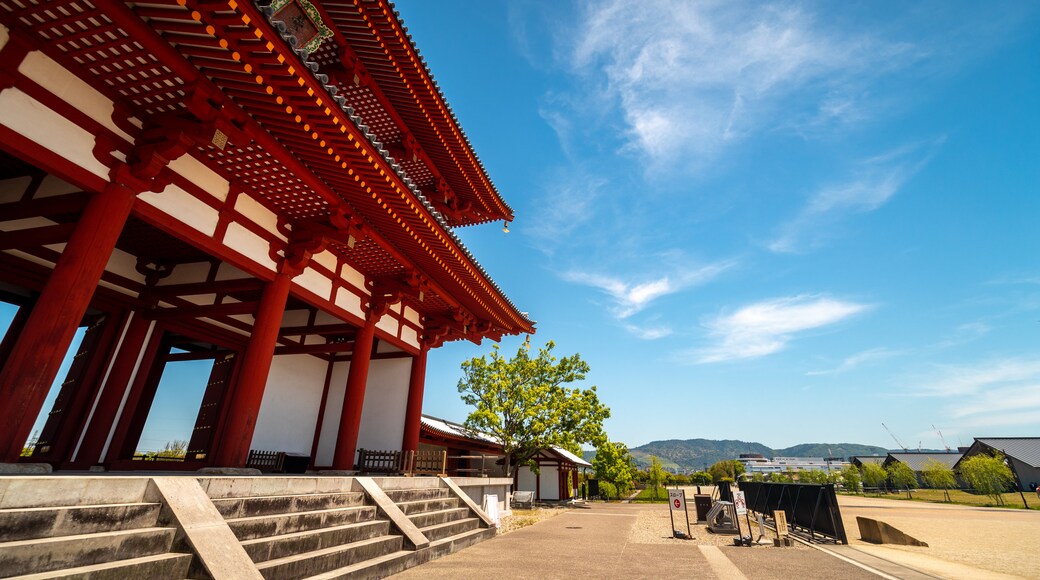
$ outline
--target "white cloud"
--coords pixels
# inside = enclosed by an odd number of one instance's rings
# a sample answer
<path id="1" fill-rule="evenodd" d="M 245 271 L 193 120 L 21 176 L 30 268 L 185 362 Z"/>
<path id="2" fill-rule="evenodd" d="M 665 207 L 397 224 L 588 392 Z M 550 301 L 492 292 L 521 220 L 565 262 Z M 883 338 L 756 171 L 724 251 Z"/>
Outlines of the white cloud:
<path id="1" fill-rule="evenodd" d="M 705 160 L 744 136 L 791 125 L 793 118 L 803 117 L 807 126 L 861 119 L 863 87 L 896 68 L 907 67 L 916 60 L 915 48 L 905 43 L 890 42 L 865 34 L 837 30 L 799 6 L 787 3 L 768 4 L 671 0 L 589 2 L 569 55 L 575 72 L 592 79 L 591 93 L 604 90 L 614 96 L 626 128 L 629 146 L 650 155 L 655 161 L 666 162 L 692 156 Z"/>
<path id="2" fill-rule="evenodd" d="M 626 331 L 643 340 L 655 340 L 669 336 L 673 333 L 672 329 L 663 326 L 647 327 L 643 327 L 627 324 L 624 327 Z"/>
<path id="3" fill-rule="evenodd" d="M 1016 425 L 1035 425 L 1040 422 L 1040 358 L 1006 358 L 965 365 L 940 367 L 936 375 L 915 389 L 912 394 L 946 400 L 943 410 L 951 420 L 976 432 L 980 429 L 988 428 L 997 430 Z"/>
<path id="4" fill-rule="evenodd" d="M 565 239 L 596 215 L 595 205 L 602 195 L 606 180 L 588 178 L 583 172 L 571 169 L 563 176 L 555 180 L 545 195 L 546 202 L 535 205 L 535 211 L 526 216 L 516 226 L 532 240 L 535 246 L 546 254 L 552 255 Z"/>
<path id="5" fill-rule="evenodd" d="M 898 355 L 900 353 L 884 348 L 874 348 L 854 354 L 846 358 L 835 368 L 823 370 L 811 371 L 805 374 L 812 376 L 840 374 L 846 372 L 869 362 L 883 359 Z"/>
<path id="6" fill-rule="evenodd" d="M 870 307 L 866 305 L 819 296 L 802 295 L 769 300 L 748 305 L 731 314 L 718 316 L 705 324 L 716 345 L 692 352 L 697 363 L 709 363 L 762 357 L 782 350 L 798 333 L 835 324 Z"/>
<path id="7" fill-rule="evenodd" d="M 640 282 L 631 282 L 615 277 L 578 271 L 573 271 L 562 274 L 565 280 L 594 287 L 607 294 L 613 301 L 612 314 L 619 319 L 625 319 L 643 310 L 657 299 L 706 282 L 714 278 L 723 271 L 733 266 L 735 262 L 727 261 L 697 267 L 678 270 L 671 274 Z"/>
<path id="8" fill-rule="evenodd" d="M 923 168 L 934 155 L 934 150 L 946 139 L 940 138 L 928 144 L 914 144 L 898 148 L 881 155 L 861 161 L 853 171 L 853 177 L 845 182 L 821 188 L 812 195 L 808 202 L 793 219 L 781 226 L 779 235 L 767 245 L 769 250 L 779 253 L 799 252 L 820 245 L 847 216 L 877 210 L 891 199 L 911 177 Z"/>

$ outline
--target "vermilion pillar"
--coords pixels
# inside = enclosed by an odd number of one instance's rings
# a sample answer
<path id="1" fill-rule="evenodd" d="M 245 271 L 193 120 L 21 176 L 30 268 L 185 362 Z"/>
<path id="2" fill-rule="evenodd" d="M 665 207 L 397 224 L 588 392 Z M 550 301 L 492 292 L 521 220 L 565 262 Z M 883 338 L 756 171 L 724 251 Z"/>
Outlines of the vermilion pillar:
<path id="1" fill-rule="evenodd" d="M 369 320 L 359 331 L 354 344 L 345 392 L 344 400 L 333 461 L 333 469 L 344 470 L 353 469 L 361 417 L 375 331 L 375 320 Z"/>
<path id="2" fill-rule="evenodd" d="M 84 315 L 134 203 L 135 193 L 123 185 L 110 183 L 99 193 L 92 196 L 30 315 L 0 374 L 0 457 L 0 461 L 17 461 L 22 449 L 81 320 Z"/>
<path id="3" fill-rule="evenodd" d="M 228 467 L 241 467 L 246 463 L 276 344 L 291 284 L 292 274 L 281 272 L 275 276 L 274 280 L 266 285 L 256 312 L 251 339 L 243 354 L 238 379 L 229 405 L 226 425 L 215 453 L 214 465 Z"/>
<path id="4" fill-rule="evenodd" d="M 417 356 L 413 357 L 410 374 L 408 400 L 405 418 L 405 422 L 402 445 L 402 451 L 417 451 L 420 430 L 423 396 L 428 348 L 423 347 Z"/>

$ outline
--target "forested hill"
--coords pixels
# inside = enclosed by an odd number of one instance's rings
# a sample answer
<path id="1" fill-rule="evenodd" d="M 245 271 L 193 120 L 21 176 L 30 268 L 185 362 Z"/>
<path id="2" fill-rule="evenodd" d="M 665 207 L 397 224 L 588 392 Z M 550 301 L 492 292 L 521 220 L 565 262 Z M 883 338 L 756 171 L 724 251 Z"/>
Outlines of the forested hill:
<path id="1" fill-rule="evenodd" d="M 838 457 L 847 458 L 854 455 L 886 455 L 889 451 L 882 447 L 847 443 L 828 444 L 824 443 L 817 444 L 807 443 L 781 449 L 773 449 L 759 443 L 730 440 L 691 439 L 689 440 L 676 440 L 654 441 L 629 450 L 639 467 L 649 466 L 651 456 L 659 457 L 665 469 L 686 473 L 702 470 L 720 460 L 737 459 L 741 453 L 759 453 L 768 458 L 777 457 Z M 584 453 L 586 460 L 591 461 L 595 454 L 593 450 Z"/>

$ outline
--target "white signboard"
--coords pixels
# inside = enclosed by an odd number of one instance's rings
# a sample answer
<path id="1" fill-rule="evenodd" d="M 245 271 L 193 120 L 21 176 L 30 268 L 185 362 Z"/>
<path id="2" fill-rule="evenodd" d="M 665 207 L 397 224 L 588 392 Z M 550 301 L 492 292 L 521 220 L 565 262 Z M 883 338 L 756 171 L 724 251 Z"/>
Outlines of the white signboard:
<path id="1" fill-rule="evenodd" d="M 747 515 L 747 509 L 745 495 L 744 491 L 733 491 L 733 497 L 735 510 L 737 515 Z"/>
<path id="2" fill-rule="evenodd" d="M 500 525 L 500 517 L 498 507 L 498 501 L 497 494 L 485 495 L 485 504 L 484 509 L 489 518 L 494 522 L 496 527 Z"/>
<path id="3" fill-rule="evenodd" d="M 668 490 L 670 509 L 673 511 L 682 511 L 684 514 L 686 509 L 685 502 L 685 496 L 683 490 Z"/>

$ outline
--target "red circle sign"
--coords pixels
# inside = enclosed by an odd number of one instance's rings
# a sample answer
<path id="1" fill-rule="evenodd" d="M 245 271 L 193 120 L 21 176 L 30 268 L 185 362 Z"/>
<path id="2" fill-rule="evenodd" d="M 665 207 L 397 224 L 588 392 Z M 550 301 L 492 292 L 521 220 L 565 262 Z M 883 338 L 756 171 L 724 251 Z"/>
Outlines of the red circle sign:
<path id="1" fill-rule="evenodd" d="M 674 506 L 677 510 L 678 509 L 681 507 L 681 502 L 679 499 L 675 499 L 674 502 Z"/>

